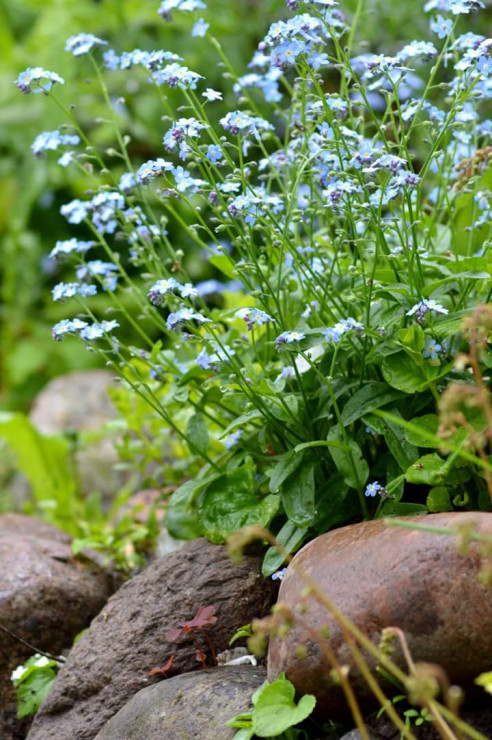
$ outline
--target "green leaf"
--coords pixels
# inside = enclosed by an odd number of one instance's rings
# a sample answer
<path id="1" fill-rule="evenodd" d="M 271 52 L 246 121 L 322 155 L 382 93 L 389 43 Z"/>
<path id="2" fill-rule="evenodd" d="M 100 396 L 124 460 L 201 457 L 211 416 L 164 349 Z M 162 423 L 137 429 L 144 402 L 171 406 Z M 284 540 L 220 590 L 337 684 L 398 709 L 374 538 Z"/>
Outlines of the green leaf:
<path id="1" fill-rule="evenodd" d="M 306 539 L 310 527 L 298 527 L 291 521 L 287 521 L 282 527 L 276 536 L 277 542 L 281 545 L 291 554 L 296 552 Z M 274 545 L 267 550 L 262 565 L 262 575 L 269 576 L 279 570 L 284 563 L 285 558 Z"/>
<path id="2" fill-rule="evenodd" d="M 333 405 L 331 396 L 326 389 L 321 389 L 318 411 L 315 412 L 314 421 L 315 421 L 329 417 L 333 417 L 334 413 Z M 345 382 L 337 387 L 335 389 L 335 398 L 337 399 L 342 395 L 347 396 L 352 390 L 357 391 L 361 384 L 357 381 L 352 382 Z"/>
<path id="3" fill-rule="evenodd" d="M 383 284 L 383 285 L 387 285 L 392 280 L 394 276 L 394 272 L 389 268 L 385 268 L 377 267 L 373 275 L 374 280 Z"/>
<path id="4" fill-rule="evenodd" d="M 475 680 L 475 684 L 476 684 L 482 687 L 490 694 L 492 694 L 492 671 L 491 671 L 480 674 Z"/>
<path id="5" fill-rule="evenodd" d="M 76 483 L 69 457 L 69 442 L 62 437 L 41 435 L 25 414 L 0 412 L 0 438 L 4 439 L 15 454 L 17 467 L 30 481 L 36 501 L 41 504 L 48 502 L 54 506 L 53 516 L 58 522 L 62 520 L 69 532 L 76 533 L 76 527 L 73 506 L 77 490 Z"/>
<path id="6" fill-rule="evenodd" d="M 59 661 L 43 656 L 37 653 L 26 660 L 24 664 L 21 664 L 15 672 L 16 676 L 11 678 L 12 681 L 15 688 L 17 688 L 24 682 L 30 678 L 32 674 L 45 668 L 55 668 L 57 671 L 60 666 Z M 20 672 L 17 676 L 17 670 Z"/>
<path id="7" fill-rule="evenodd" d="M 317 440 L 310 442 L 302 443 L 298 445 L 294 448 L 294 452 L 298 453 L 306 449 L 318 447 L 332 447 L 340 449 L 346 449 L 343 443 L 330 440 Z"/>
<path id="8" fill-rule="evenodd" d="M 198 518 L 196 510 L 190 509 L 183 507 L 174 507 L 167 509 L 164 520 L 165 526 L 171 536 L 179 539 L 188 540 L 195 539 L 203 535 L 203 531 Z"/>
<path id="9" fill-rule="evenodd" d="M 430 448 L 439 447 L 438 443 L 434 441 L 429 441 L 429 434 L 434 436 L 437 434 L 438 424 L 438 417 L 434 414 L 429 414 L 420 417 L 416 417 L 410 420 L 409 424 L 413 424 L 415 428 L 411 430 L 407 428 L 404 433 L 408 442 L 418 447 L 426 447 Z"/>
<path id="10" fill-rule="evenodd" d="M 401 517 L 428 513 L 426 506 L 420 504 L 396 502 L 391 500 L 386 500 L 382 508 L 381 516 L 397 516 Z"/>
<path id="11" fill-rule="evenodd" d="M 360 500 L 355 490 L 347 484 L 340 473 L 334 472 L 319 488 L 317 492 L 317 506 L 319 510 L 315 526 L 318 534 L 324 533 L 335 527 L 343 524 L 360 515 Z"/>
<path id="12" fill-rule="evenodd" d="M 272 493 L 277 492 L 284 481 L 293 473 L 303 460 L 303 455 L 296 452 L 296 450 L 291 450 L 279 458 L 278 461 L 271 474 L 269 488 Z"/>
<path id="13" fill-rule="evenodd" d="M 198 412 L 189 418 L 186 427 L 186 434 L 189 440 L 190 451 L 196 454 L 196 452 L 202 455 L 206 454 L 209 446 L 209 435 L 205 419 L 202 413 Z"/>
<path id="14" fill-rule="evenodd" d="M 177 388 L 172 394 L 172 397 L 174 401 L 180 404 L 185 404 L 188 400 L 190 394 L 190 390 L 186 386 Z"/>
<path id="15" fill-rule="evenodd" d="M 236 275 L 236 271 L 234 262 L 226 255 L 213 255 L 208 257 L 208 262 L 218 269 L 223 274 L 230 279 L 233 279 Z"/>
<path id="16" fill-rule="evenodd" d="M 251 740 L 253 739 L 255 734 L 254 729 L 250 728 L 242 728 L 234 735 L 233 740 Z"/>
<path id="17" fill-rule="evenodd" d="M 402 303 L 406 303 L 410 297 L 408 286 L 398 283 L 391 283 L 379 288 L 375 287 L 374 292 L 374 296 L 381 297 L 388 301 L 392 301 Z"/>
<path id="18" fill-rule="evenodd" d="M 426 501 L 427 509 L 431 512 L 441 512 L 452 511 L 453 508 L 451 503 L 449 490 L 445 487 L 439 486 L 440 487 L 435 487 L 430 490 Z"/>
<path id="19" fill-rule="evenodd" d="M 239 627 L 231 638 L 229 642 L 229 646 L 232 646 L 238 639 L 251 637 L 253 635 L 252 624 L 250 623 Z"/>
<path id="20" fill-rule="evenodd" d="M 399 398 L 402 396 L 401 392 L 381 382 L 368 382 L 349 399 L 342 412 L 342 420 L 345 427 L 349 425 L 371 411 Z"/>
<path id="21" fill-rule="evenodd" d="M 385 424 L 387 428 L 385 434 L 385 439 L 391 453 L 402 471 L 406 471 L 408 467 L 418 459 L 419 455 L 417 448 L 406 440 L 404 433 L 400 425 L 385 419 Z M 395 410 L 394 415 L 400 416 Z"/>
<path id="22" fill-rule="evenodd" d="M 187 481 L 174 491 L 170 499 L 169 503 L 170 507 L 192 502 L 203 489 L 207 487 L 210 483 L 220 477 L 221 473 L 215 473 L 208 476 Z"/>
<path id="23" fill-rule="evenodd" d="M 413 351 L 419 353 L 421 353 L 425 345 L 425 335 L 423 329 L 417 324 L 412 324 L 414 325 L 400 329 L 398 333 L 399 338 L 402 343 Z"/>
<path id="24" fill-rule="evenodd" d="M 423 369 L 416 363 L 413 357 L 410 356 L 403 350 L 385 357 L 382 363 L 382 374 L 386 381 L 393 387 L 407 393 L 414 393 L 422 391 L 427 387 L 428 381 Z"/>
<path id="25" fill-rule="evenodd" d="M 49 693 L 56 676 L 55 671 L 49 667 L 43 667 L 35 670 L 19 685 L 16 692 L 18 704 L 17 713 L 17 717 L 20 719 L 29 715 L 36 713 L 41 704 Z"/>
<path id="26" fill-rule="evenodd" d="M 350 439 L 348 447 L 343 449 L 330 448 L 330 453 L 337 469 L 342 475 L 346 483 L 353 488 L 357 489 L 361 489 L 367 481 L 369 474 L 369 467 L 362 455 L 360 447 L 354 440 Z M 342 442 L 343 440 L 340 428 L 337 426 L 329 430 L 328 439 Z"/>
<path id="27" fill-rule="evenodd" d="M 441 268 L 444 273 L 450 273 L 459 276 L 466 275 L 469 273 L 476 274 L 485 269 L 487 269 L 487 276 L 490 277 L 491 273 L 492 265 L 489 258 L 487 263 L 483 256 L 475 257 L 461 258 L 457 261 L 454 261 L 454 256 L 447 261 L 446 266 Z"/>
<path id="28" fill-rule="evenodd" d="M 312 462 L 303 462 L 283 483 L 280 490 L 281 500 L 288 518 L 295 524 L 300 527 L 308 526 L 313 523 L 316 515 L 314 502 L 315 498 L 315 485 L 314 470 L 315 464 Z"/>
<path id="29" fill-rule="evenodd" d="M 408 468 L 405 475 L 407 482 L 417 484 L 427 484 L 432 486 L 436 486 L 443 482 L 446 478 L 447 472 L 447 464 L 437 453 L 431 453 L 420 458 Z"/>
<path id="30" fill-rule="evenodd" d="M 251 411 L 236 418 L 224 431 L 220 436 L 221 439 L 227 436 L 239 426 L 245 426 L 250 423 L 250 422 L 263 417 L 263 415 L 260 411 L 256 410 Z"/>
<path id="31" fill-rule="evenodd" d="M 295 701 L 295 689 L 292 683 L 285 678 L 283 672 L 274 682 L 264 685 L 257 696 L 252 715 L 254 732 L 261 738 L 274 737 L 281 734 L 291 727 L 305 720 L 312 712 L 316 703 L 315 697 L 308 694 L 302 697 L 297 705 Z"/>
<path id="32" fill-rule="evenodd" d="M 277 419 L 283 422 L 293 424 L 293 416 L 295 420 L 299 415 L 299 402 L 297 396 L 293 394 L 283 395 L 283 404 L 276 398 L 264 401 L 271 414 Z"/>
<path id="33" fill-rule="evenodd" d="M 227 725 L 234 728 L 236 727 L 247 728 L 252 728 L 252 712 L 245 712 L 237 715 L 233 718 L 227 721 Z"/>
<path id="34" fill-rule="evenodd" d="M 374 414 L 368 414 L 361 418 L 363 422 L 368 427 L 377 434 L 384 435 L 385 431 L 385 425 L 382 419 Z"/>
<path id="35" fill-rule="evenodd" d="M 280 500 L 277 495 L 269 495 L 263 498 L 258 497 L 254 490 L 254 465 L 244 465 L 229 473 L 225 474 L 216 479 L 202 494 L 199 501 L 197 514 L 204 534 L 214 543 L 219 544 L 236 531 L 246 526 L 257 524 L 267 528 L 279 508 Z"/>
<path id="36" fill-rule="evenodd" d="M 164 519 L 166 528 L 172 536 L 181 539 L 194 539 L 203 535 L 202 529 L 198 519 L 197 510 L 195 501 L 198 496 L 209 484 L 220 476 L 220 472 L 201 479 L 187 481 L 174 492 L 170 499 L 169 504 L 166 510 Z"/>
<path id="37" fill-rule="evenodd" d="M 425 297 L 429 297 L 434 291 L 449 283 L 456 283 L 458 279 L 477 280 L 490 280 L 490 274 L 483 271 L 471 272 L 473 271 L 464 271 L 434 282 L 425 287 L 422 291 L 422 295 Z"/>

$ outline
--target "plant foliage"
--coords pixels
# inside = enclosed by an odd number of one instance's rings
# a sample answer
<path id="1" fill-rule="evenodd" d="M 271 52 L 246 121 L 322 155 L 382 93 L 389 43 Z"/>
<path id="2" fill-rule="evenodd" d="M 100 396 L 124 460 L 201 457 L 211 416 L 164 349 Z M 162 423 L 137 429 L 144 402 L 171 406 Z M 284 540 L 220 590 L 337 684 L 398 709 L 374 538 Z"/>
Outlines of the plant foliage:
<path id="1" fill-rule="evenodd" d="M 480 0 L 438 0 L 443 16 L 432 17 L 423 38 L 401 40 L 390 54 L 362 50 L 364 3 L 359 2 L 352 17 L 334 0 L 286 3 L 292 14 L 272 24 L 258 46 L 247 74 L 237 74 L 201 0 L 180 4 L 163 0 L 158 10 L 162 23 L 193 17 L 193 37 L 215 54 L 230 87 L 225 93 L 210 86 L 210 82 L 172 50 L 110 48 L 106 40 L 84 31 L 70 38 L 66 46 L 106 108 L 105 120 L 89 124 L 87 109 L 67 106 L 66 81 L 56 72 L 39 67 L 21 72 L 15 82 L 23 93 L 43 93 L 66 117 L 65 125 L 39 134 L 32 146 L 35 156 L 56 156 L 71 178 L 86 176 L 87 192 L 60 207 L 75 236 L 55 243 L 49 256 L 58 264 L 73 263 L 74 275 L 53 287 L 54 302 L 76 306 L 52 328 L 55 341 L 74 335 L 123 377 L 127 388 L 145 402 L 149 417 L 159 420 L 164 450 L 179 449 L 190 477 L 169 498 L 165 521 L 170 532 L 182 539 L 204 535 L 217 544 L 242 527 L 254 524 L 272 528 L 291 552 L 308 538 L 357 519 L 463 508 L 490 509 L 489 422 L 483 410 L 483 377 L 491 366 L 489 308 L 473 312 L 492 298 L 490 243 L 492 212 L 488 159 L 491 46 L 483 35 L 469 33 L 471 12 L 482 8 Z M 157 157 L 140 156 L 133 148 L 139 96 L 142 87 L 164 114 Z M 278 569 L 278 558 L 269 552 L 264 573 Z M 113 103 L 128 85 L 137 93 Z"/>

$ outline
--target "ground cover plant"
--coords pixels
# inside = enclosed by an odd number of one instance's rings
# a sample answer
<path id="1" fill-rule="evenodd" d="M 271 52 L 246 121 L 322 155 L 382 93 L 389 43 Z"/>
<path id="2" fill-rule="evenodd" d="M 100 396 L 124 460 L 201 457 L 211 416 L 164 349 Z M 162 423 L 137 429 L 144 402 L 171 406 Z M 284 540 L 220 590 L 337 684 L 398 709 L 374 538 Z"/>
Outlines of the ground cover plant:
<path id="1" fill-rule="evenodd" d="M 183 13 L 195 13 L 192 35 L 210 42 L 238 100 L 215 125 L 208 116 L 222 96 L 171 50 L 110 49 L 104 40 L 84 32 L 68 39 L 65 50 L 80 59 L 81 73 L 99 87 L 108 112 L 100 124 L 115 143 L 101 149 L 87 137 L 74 108 L 62 106 L 57 93 L 64 81 L 57 72 L 35 67 L 19 74 L 16 84 L 22 93 L 43 93 L 68 116 L 57 130 L 40 133 L 31 147 L 36 156 L 56 157 L 73 172 L 87 175 L 86 194 L 62 206 L 61 213 L 74 228 L 73 238 L 55 243 L 50 258 L 74 261 L 75 278 L 53 288 L 54 301 L 70 301 L 69 315 L 52 328 L 55 341 L 74 334 L 115 369 L 166 431 L 168 450 L 185 458 L 188 480 L 170 497 L 165 522 L 171 533 L 184 538 L 205 535 L 217 543 L 249 523 L 272 528 L 289 551 L 295 551 L 306 539 L 348 522 L 373 517 L 465 508 L 489 509 L 488 462 L 472 452 L 486 454 L 489 443 L 483 406 L 443 393 L 451 381 L 464 392 L 475 387 L 465 352 L 469 338 L 464 320 L 491 298 L 489 156 L 490 40 L 471 31 L 479 0 L 432 0 L 424 5 L 430 24 L 426 39 L 409 39 L 390 55 L 362 52 L 364 2 L 349 19 L 335 0 L 287 4 L 293 14 L 267 28 L 246 74 L 235 72 L 212 32 L 203 1 L 162 2 L 157 12 L 166 23 Z M 162 157 L 142 162 L 129 158 L 123 99 L 114 98 L 122 74 L 150 81 L 162 106 Z M 477 359 L 485 375 L 489 366 L 490 311 L 481 312 Z M 270 550 L 263 565 L 266 575 L 278 569 L 283 558 Z M 213 280 L 195 283 L 203 262 L 216 272 Z M 100 294 L 110 297 L 110 308 L 100 315 L 95 304 Z M 131 326 L 139 342 L 129 346 L 124 340 L 124 327 Z M 463 424 L 452 430 L 446 420 L 459 410 Z M 178 109 L 169 105 L 169 91 L 181 96 Z"/>

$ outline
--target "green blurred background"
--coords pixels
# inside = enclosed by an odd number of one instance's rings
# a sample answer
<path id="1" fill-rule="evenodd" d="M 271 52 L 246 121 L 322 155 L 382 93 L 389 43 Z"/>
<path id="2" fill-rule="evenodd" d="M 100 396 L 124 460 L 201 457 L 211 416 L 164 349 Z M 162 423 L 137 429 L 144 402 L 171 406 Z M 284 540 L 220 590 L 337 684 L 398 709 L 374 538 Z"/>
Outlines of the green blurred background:
<path id="1" fill-rule="evenodd" d="M 0 409 L 25 409 L 36 392 L 54 375 L 95 365 L 98 358 L 75 341 L 54 343 L 50 334 L 51 324 L 68 315 L 69 307 L 52 304 L 50 288 L 64 276 L 44 259 L 57 240 L 73 237 L 71 228 L 59 214 L 60 205 L 84 194 L 88 180 L 74 168 L 61 169 L 54 154 L 42 160 L 34 159 L 29 147 L 39 132 L 54 129 L 64 121 L 62 113 L 43 95 L 22 96 L 13 83 L 19 72 L 29 66 L 39 66 L 56 71 L 66 80 L 66 86 L 57 88 L 57 94 L 65 105 L 75 104 L 77 117 L 91 138 L 101 144 L 111 144 L 110 132 L 93 124 L 98 117 L 107 115 L 100 97 L 92 92 L 91 70 L 85 58 L 75 59 L 63 50 L 67 37 L 82 32 L 91 32 L 105 39 L 118 52 L 135 48 L 171 50 L 183 56 L 191 69 L 206 70 L 208 85 L 224 88 L 217 56 L 206 39 L 189 37 L 193 19 L 184 13 L 177 13 L 172 23 L 166 23 L 157 14 L 158 0 L 0 0 Z M 232 62 L 242 74 L 258 42 L 280 10 L 285 11 L 283 0 L 265 0 L 261 2 L 213 0 L 203 15 L 212 20 L 213 32 L 221 40 Z M 162 155 L 161 136 L 170 124 L 161 122 L 163 112 L 158 97 L 141 74 L 109 73 L 108 79 L 115 96 L 125 96 L 129 113 L 121 123 L 132 136 L 131 152 L 136 162 Z M 216 113 L 223 115 L 224 107 L 219 106 Z"/>

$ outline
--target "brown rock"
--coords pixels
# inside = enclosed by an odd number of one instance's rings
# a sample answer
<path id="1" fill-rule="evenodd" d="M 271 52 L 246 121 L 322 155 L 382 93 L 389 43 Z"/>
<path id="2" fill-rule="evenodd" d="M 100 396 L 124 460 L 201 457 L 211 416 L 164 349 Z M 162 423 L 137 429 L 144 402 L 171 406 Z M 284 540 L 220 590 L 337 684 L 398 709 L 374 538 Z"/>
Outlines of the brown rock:
<path id="1" fill-rule="evenodd" d="M 306 585 L 297 569 L 301 569 L 311 577 L 331 601 L 377 645 L 380 641 L 382 630 L 390 626 L 399 627 L 405 632 L 414 660 L 440 664 L 454 683 L 465 684 L 490 667 L 492 648 L 492 588 L 484 588 L 479 583 L 480 559 L 477 546 L 473 545 L 465 558 L 459 554 L 455 537 L 394 527 L 380 519 L 346 527 L 321 536 L 302 549 L 289 567 L 280 588 L 279 601 L 294 609 L 303 600 L 301 594 Z M 301 693 L 314 693 L 318 700 L 317 708 L 319 714 L 333 719 L 346 704 L 339 690 L 330 679 L 330 667 L 318 644 L 302 627 L 296 625 L 285 639 L 276 638 L 271 641 L 268 659 L 268 673 L 270 681 L 283 670 Z M 342 665 L 350 665 L 351 682 L 361 700 L 370 696 L 366 683 L 355 667 L 349 647 L 343 640 L 340 629 L 325 607 L 311 595 L 305 601 L 309 611 L 301 616 L 313 628 L 330 625 L 330 644 Z M 437 514 L 424 517 L 411 517 L 411 521 L 447 528 L 468 524 L 483 532 L 492 532 L 492 514 L 470 512 Z M 307 646 L 307 658 L 303 661 L 295 655 L 298 644 Z M 406 664 L 398 652 L 394 657 L 402 668 Z"/>
<path id="2" fill-rule="evenodd" d="M 15 514 L 0 515 L 0 625 L 40 649 L 56 655 L 72 645 L 73 639 L 99 611 L 109 596 L 109 580 L 103 570 L 87 559 L 71 556 L 70 537 L 57 529 L 35 519 Z M 19 722 L 16 718 L 16 700 L 10 677 L 11 671 L 35 652 L 0 630 L 0 739 L 5 740 L 16 740 L 24 737 L 28 722 Z"/>
<path id="3" fill-rule="evenodd" d="M 249 711 L 252 693 L 262 684 L 266 677 L 266 671 L 264 667 L 238 666 L 202 670 L 184 674 L 166 680 L 138 692 L 103 728 L 94 740 L 211 740 L 228 740 L 236 734 L 237 730 L 227 727 L 226 722 L 238 714 Z"/>
<path id="4" fill-rule="evenodd" d="M 200 668 L 196 658 L 196 648 L 192 640 L 184 638 L 177 645 L 167 642 L 165 636 L 169 630 L 194 617 L 200 606 L 215 606 L 218 621 L 208 631 L 217 652 L 228 647 L 229 639 L 237 628 L 266 613 L 275 599 L 275 584 L 261 576 L 261 557 L 245 557 L 240 566 L 235 565 L 228 559 L 225 547 L 212 545 L 203 538 L 189 543 L 181 549 L 155 561 L 121 588 L 112 598 L 71 652 L 55 683 L 52 691 L 38 713 L 28 736 L 29 740 L 92 740 L 107 721 L 141 689 L 158 681 L 147 674 L 152 668 L 164 666 L 170 655 L 175 654 L 174 666 L 178 674 Z"/>

